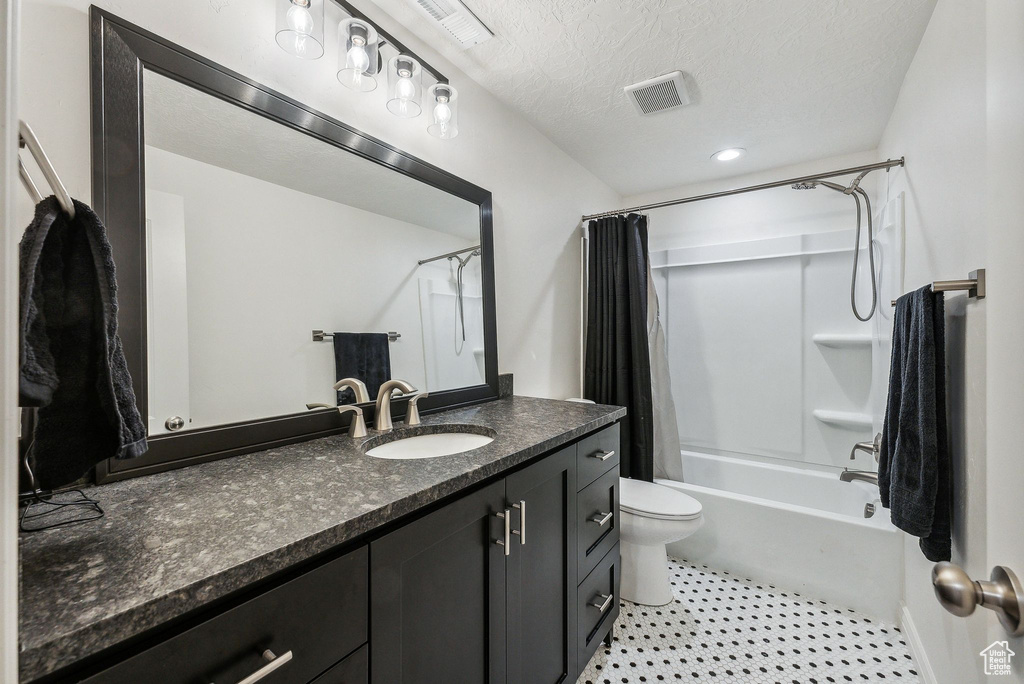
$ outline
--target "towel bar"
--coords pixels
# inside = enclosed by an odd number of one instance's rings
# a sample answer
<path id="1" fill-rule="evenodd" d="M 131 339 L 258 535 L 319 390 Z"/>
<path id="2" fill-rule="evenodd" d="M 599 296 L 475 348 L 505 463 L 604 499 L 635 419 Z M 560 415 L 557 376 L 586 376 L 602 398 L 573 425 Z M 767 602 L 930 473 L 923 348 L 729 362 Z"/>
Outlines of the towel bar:
<path id="1" fill-rule="evenodd" d="M 986 286 L 985 269 L 979 269 L 969 273 L 968 279 L 959 280 L 937 281 L 932 283 L 931 288 L 933 292 L 961 291 L 966 290 L 971 298 L 983 299 L 986 295 Z M 891 300 L 891 305 L 896 306 L 896 300 Z"/>
<path id="2" fill-rule="evenodd" d="M 326 331 L 314 329 L 312 332 L 312 341 L 323 341 L 328 337 L 333 338 L 333 333 L 326 333 Z M 402 336 L 399 332 L 390 331 L 386 333 L 390 342 L 394 342 Z"/>

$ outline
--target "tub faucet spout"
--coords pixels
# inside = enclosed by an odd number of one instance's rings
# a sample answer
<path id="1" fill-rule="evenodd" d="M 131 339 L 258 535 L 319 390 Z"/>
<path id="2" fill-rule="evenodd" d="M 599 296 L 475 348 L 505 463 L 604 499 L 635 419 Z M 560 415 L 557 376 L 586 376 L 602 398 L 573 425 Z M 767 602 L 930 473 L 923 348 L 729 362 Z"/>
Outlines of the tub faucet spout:
<path id="1" fill-rule="evenodd" d="M 878 473 L 871 471 L 861 471 L 844 469 L 840 476 L 840 480 L 844 482 L 858 481 L 862 481 L 877 485 L 878 485 Z"/>

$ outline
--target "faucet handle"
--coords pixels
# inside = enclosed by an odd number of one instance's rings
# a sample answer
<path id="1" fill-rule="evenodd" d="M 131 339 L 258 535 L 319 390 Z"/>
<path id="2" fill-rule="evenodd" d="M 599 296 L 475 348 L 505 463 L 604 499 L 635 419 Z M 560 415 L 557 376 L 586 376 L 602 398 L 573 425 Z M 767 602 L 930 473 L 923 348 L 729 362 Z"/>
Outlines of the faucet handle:
<path id="1" fill-rule="evenodd" d="M 877 463 L 879 458 L 881 443 L 881 433 L 877 433 L 872 441 L 857 442 L 850 451 L 850 460 L 855 460 L 857 451 L 862 451 L 873 455 Z"/>
<path id="2" fill-rule="evenodd" d="M 354 405 L 341 405 L 337 407 L 340 415 L 350 411 L 354 413 L 349 426 L 349 436 L 355 439 L 366 437 L 368 433 L 362 409 Z"/>
<path id="3" fill-rule="evenodd" d="M 405 425 L 409 427 L 417 426 L 421 424 L 421 420 L 417 401 L 430 395 L 428 391 L 423 391 L 414 395 L 409 399 L 405 421 Z"/>
<path id="4" fill-rule="evenodd" d="M 345 388 L 351 389 L 355 396 L 356 403 L 365 403 L 369 402 L 369 397 L 368 390 L 364 382 L 354 377 L 341 379 L 333 385 L 333 389 L 339 391 Z"/>

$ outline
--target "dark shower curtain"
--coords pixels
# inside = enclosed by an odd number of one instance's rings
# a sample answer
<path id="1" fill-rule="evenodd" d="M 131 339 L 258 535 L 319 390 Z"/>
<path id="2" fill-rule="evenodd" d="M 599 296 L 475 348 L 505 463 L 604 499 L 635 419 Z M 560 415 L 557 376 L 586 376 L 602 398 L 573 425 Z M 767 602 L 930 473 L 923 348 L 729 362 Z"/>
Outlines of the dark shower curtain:
<path id="1" fill-rule="evenodd" d="M 594 220 L 589 225 L 589 250 L 588 311 L 584 387 L 584 397 L 598 403 L 626 406 L 628 413 L 622 425 L 621 475 L 652 482 L 654 473 L 652 383 L 647 326 L 648 282 L 647 220 L 645 216 L 630 214 Z"/>

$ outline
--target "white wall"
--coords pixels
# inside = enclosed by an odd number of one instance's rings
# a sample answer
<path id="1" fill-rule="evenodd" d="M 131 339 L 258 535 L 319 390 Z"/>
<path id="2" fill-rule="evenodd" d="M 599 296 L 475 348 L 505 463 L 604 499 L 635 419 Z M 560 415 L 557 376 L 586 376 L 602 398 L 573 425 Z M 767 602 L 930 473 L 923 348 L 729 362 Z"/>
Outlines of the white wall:
<path id="1" fill-rule="evenodd" d="M 18 664 L 18 538 L 17 534 L 18 452 L 17 439 L 20 415 L 17 398 L 17 376 L 19 344 L 18 331 L 18 244 L 24 226 L 18 222 L 14 211 L 16 194 L 24 192 L 18 184 L 15 158 L 17 154 L 17 94 L 15 69 L 18 40 L 19 0 L 0 3 L 0 246 L 0 371 L 0 682 L 17 682 Z"/>
<path id="2" fill-rule="evenodd" d="M 452 386 L 427 386 L 420 309 L 419 278 L 449 279 L 447 261 L 417 267 L 418 259 L 471 246 L 475 241 L 396 220 L 148 146 L 146 150 L 147 187 L 181 198 L 184 206 L 184 264 L 187 272 L 188 372 L 191 429 L 304 411 L 306 402 L 334 403 L 335 364 L 332 343 L 311 340 L 311 330 L 366 332 L 398 331 L 403 337 L 390 344 L 392 375 L 434 392 Z M 479 291 L 479 260 L 473 260 L 464 273 L 468 288 Z M 151 346 L 177 343 L 164 337 L 150 341 Z M 176 253 L 156 265 L 174 267 Z M 169 416 L 150 416 L 158 427 Z M 151 394 L 158 395 L 164 388 L 150 384 Z M 450 344 L 441 351 L 456 355 Z"/>
<path id="3" fill-rule="evenodd" d="M 986 89 L 985 36 L 985 3 L 940 0 L 903 84 L 899 98 L 879 146 L 881 155 L 906 156 L 907 166 L 880 180 L 880 192 L 906 192 L 906 281 L 908 290 L 934 280 L 965 278 L 969 271 L 986 265 L 985 197 Z M 946 295 L 948 392 L 951 444 L 954 466 L 953 560 L 975 578 L 988 578 L 986 547 L 986 302 L 969 301 L 963 293 Z M 905 600 L 938 682 L 956 684 L 982 680 L 978 654 L 988 643 L 987 616 L 962 619 L 945 612 L 934 597 L 930 581 L 931 564 L 919 551 L 917 540 L 908 536 L 905 545 Z"/>
<path id="4" fill-rule="evenodd" d="M 442 142 L 425 134 L 426 119 L 400 120 L 385 113 L 385 87 L 365 96 L 347 91 L 336 82 L 336 45 L 328 39 L 326 56 L 310 63 L 287 56 L 274 42 L 274 7 L 272 2 L 210 2 L 206 0 L 178 0 L 171 5 L 163 0 L 98 0 L 94 3 L 160 35 L 492 191 L 494 203 L 499 369 L 515 373 L 517 393 L 559 397 L 576 395 L 579 360 L 578 332 L 579 250 L 576 228 L 582 214 L 620 205 L 617 194 L 568 157 L 539 132 L 365 0 L 359 2 L 360 8 L 446 73 L 460 91 L 460 137 Z M 24 7 L 22 48 L 19 52 L 21 115 L 33 124 L 74 197 L 90 197 L 89 65 L 87 0 L 37 0 Z M 22 224 L 30 218 L 27 200 L 19 205 Z"/>

